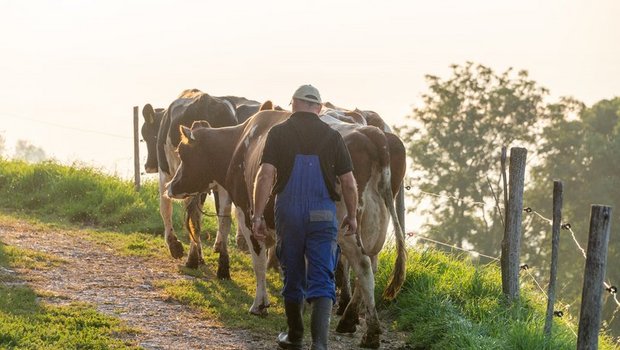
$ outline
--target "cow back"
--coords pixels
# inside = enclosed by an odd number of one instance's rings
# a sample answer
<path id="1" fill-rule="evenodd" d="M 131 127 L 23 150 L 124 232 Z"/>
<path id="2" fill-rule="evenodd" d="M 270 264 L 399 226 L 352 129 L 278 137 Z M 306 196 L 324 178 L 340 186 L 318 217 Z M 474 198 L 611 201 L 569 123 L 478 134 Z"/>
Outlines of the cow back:
<path id="1" fill-rule="evenodd" d="M 202 120 L 206 121 L 213 127 L 219 127 L 232 126 L 237 124 L 234 108 L 231 104 L 223 99 L 211 96 L 196 89 L 186 90 L 174 101 L 171 104 L 164 114 L 159 130 L 157 142 L 157 156 L 160 169 L 170 175 L 174 173 L 178 165 L 178 161 L 169 158 L 173 157 L 171 150 L 175 148 L 179 143 L 181 139 L 181 135 L 179 129 L 181 125 L 191 127 L 194 121 L 198 121 Z"/>

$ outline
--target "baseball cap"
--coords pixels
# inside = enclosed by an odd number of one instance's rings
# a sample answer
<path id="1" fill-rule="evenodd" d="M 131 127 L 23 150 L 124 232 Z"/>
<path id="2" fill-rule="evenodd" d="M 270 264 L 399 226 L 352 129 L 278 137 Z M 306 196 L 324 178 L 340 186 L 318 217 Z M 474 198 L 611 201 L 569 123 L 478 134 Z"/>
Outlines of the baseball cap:
<path id="1" fill-rule="evenodd" d="M 315 103 L 322 104 L 322 101 L 318 89 L 308 83 L 307 85 L 301 85 L 294 93 L 292 98 L 294 98 L 306 101 Z"/>

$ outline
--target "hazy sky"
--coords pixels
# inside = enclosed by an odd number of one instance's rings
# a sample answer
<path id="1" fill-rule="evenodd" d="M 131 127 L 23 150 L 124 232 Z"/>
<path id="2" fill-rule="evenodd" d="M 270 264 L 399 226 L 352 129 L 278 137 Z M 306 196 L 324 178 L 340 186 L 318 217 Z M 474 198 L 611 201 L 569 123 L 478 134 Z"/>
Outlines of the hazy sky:
<path id="1" fill-rule="evenodd" d="M 148 103 L 164 108 L 185 88 L 197 88 L 214 95 L 236 95 L 258 100 L 270 99 L 285 106 L 297 85 L 311 83 L 319 88 L 324 99 L 345 107 L 377 110 L 390 124 L 402 124 L 411 105 L 419 103 L 421 94 L 426 92 L 425 73 L 448 77 L 450 64 L 471 61 L 487 65 L 499 72 L 509 67 L 528 70 L 533 79 L 551 90 L 552 97 L 570 95 L 589 104 L 620 94 L 620 1 L 489 1 L 485 0 L 453 1 L 288 1 L 18 1 L 0 0 L 0 130 L 11 149 L 17 139 L 26 139 L 63 162 L 78 160 L 130 177 L 132 167 L 132 106 Z"/>

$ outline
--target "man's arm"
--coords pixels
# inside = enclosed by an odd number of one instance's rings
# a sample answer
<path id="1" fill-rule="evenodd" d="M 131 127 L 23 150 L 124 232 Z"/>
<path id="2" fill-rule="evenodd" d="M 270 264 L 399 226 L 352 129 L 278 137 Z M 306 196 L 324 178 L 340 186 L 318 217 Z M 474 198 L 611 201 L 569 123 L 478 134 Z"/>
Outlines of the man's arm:
<path id="1" fill-rule="evenodd" d="M 266 226 L 264 218 L 264 211 L 271 192 L 276 174 L 276 168 L 271 164 L 267 163 L 263 163 L 260 167 L 256 176 L 254 187 L 253 200 L 254 207 L 253 216 L 251 220 L 252 224 L 252 231 L 256 239 L 260 241 L 264 241 L 266 234 Z"/>
<path id="2" fill-rule="evenodd" d="M 341 187 L 343 199 L 347 210 L 347 214 L 344 219 L 342 225 L 344 227 L 348 227 L 346 235 L 355 234 L 357 231 L 357 223 L 356 219 L 358 200 L 357 184 L 352 172 L 351 171 L 339 176 Z"/>

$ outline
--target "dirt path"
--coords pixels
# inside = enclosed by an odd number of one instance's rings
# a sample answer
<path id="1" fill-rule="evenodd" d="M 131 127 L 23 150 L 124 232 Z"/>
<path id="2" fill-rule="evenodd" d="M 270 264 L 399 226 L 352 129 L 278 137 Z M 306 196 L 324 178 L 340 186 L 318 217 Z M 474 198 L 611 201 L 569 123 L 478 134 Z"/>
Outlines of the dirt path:
<path id="1" fill-rule="evenodd" d="M 35 290 L 50 292 L 60 297 L 45 298 L 45 302 L 60 304 L 74 302 L 84 302 L 94 305 L 100 312 L 122 319 L 129 327 L 140 330 L 131 341 L 146 349 L 275 349 L 275 330 L 267 330 L 262 334 L 258 335 L 246 330 L 228 329 L 214 321 L 206 318 L 198 311 L 174 301 L 166 300 L 161 291 L 153 286 L 154 281 L 189 279 L 194 278 L 178 273 L 178 262 L 147 258 L 131 257 L 118 255 L 109 247 L 79 237 L 74 233 L 55 230 L 37 230 L 23 223 L 0 224 L 0 240 L 6 244 L 48 253 L 59 257 L 67 262 L 58 267 L 42 270 L 18 269 L 19 277 Z M 330 349 L 358 349 L 360 334 L 348 336 L 331 334 Z M 384 331 L 382 349 L 406 349 L 401 335 L 386 335 Z"/>

